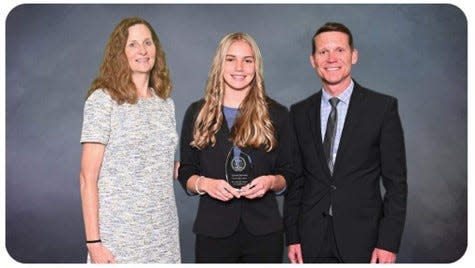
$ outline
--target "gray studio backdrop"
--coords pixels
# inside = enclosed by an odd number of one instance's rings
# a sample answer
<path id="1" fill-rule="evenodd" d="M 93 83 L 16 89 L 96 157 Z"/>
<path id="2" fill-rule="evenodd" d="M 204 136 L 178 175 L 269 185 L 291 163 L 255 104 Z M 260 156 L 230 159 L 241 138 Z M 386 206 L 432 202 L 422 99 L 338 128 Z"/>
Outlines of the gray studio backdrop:
<path id="1" fill-rule="evenodd" d="M 253 4 L 228 4 L 80 5 L 30 5 L 19 5 L 10 12 L 6 21 L 6 249 L 15 260 L 28 263 L 61 262 L 68 263 L 85 262 L 86 256 L 79 192 L 80 142 L 84 99 L 90 83 L 98 71 L 106 41 L 115 24 L 126 16 L 141 16 L 148 20 L 157 31 L 164 47 L 174 83 L 173 97 L 176 104 L 177 131 L 180 132 L 184 112 L 189 104 L 202 96 L 211 60 L 218 42 L 227 32 L 244 31 L 256 38 L 263 54 L 266 86 L 268 95 L 288 106 L 318 91 L 320 84 L 308 60 L 311 49 L 311 38 L 317 27 L 328 21 L 343 21 L 353 32 L 356 46 L 359 50 L 359 61 L 354 68 L 354 78 L 363 85 L 398 98 L 407 149 L 409 195 L 406 225 L 398 260 L 403 263 L 444 263 L 456 261 L 464 254 L 467 243 L 467 21 L 463 12 L 454 5 L 393 5 Z M 178 183 L 174 182 L 180 222 L 182 262 L 194 262 L 194 236 L 191 231 L 197 208 L 197 197 L 188 197 Z"/>

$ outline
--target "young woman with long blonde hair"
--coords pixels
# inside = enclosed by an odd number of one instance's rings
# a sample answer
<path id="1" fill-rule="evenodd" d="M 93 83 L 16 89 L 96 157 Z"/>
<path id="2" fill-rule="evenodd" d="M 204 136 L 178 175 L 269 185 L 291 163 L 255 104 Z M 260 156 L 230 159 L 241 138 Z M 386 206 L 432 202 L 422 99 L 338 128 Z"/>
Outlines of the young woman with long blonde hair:
<path id="1" fill-rule="evenodd" d="M 199 207 L 193 230 L 196 235 L 195 256 L 197 262 L 217 262 L 222 263 L 245 262 L 282 262 L 283 234 L 282 218 L 279 211 L 276 196 L 284 192 L 293 175 L 291 156 L 291 132 L 287 108 L 268 97 L 265 92 L 262 56 L 254 39 L 246 33 L 237 32 L 226 35 L 220 42 L 213 59 L 206 86 L 204 98 L 190 105 L 184 117 L 180 143 L 181 161 L 179 179 L 188 194 L 200 196 Z"/>

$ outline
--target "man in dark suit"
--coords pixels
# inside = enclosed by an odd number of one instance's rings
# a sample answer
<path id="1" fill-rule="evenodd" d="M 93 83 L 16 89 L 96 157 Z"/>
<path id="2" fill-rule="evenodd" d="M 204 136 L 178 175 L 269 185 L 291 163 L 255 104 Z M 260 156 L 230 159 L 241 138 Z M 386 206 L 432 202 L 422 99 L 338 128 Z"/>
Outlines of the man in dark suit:
<path id="1" fill-rule="evenodd" d="M 310 262 L 393 263 L 396 259 L 405 222 L 407 191 L 405 150 L 402 127 L 395 98 L 372 91 L 361 86 L 351 78 L 351 69 L 358 59 L 358 52 L 353 46 L 353 39 L 350 30 L 343 24 L 330 22 L 319 28 L 313 37 L 313 50 L 309 60 L 322 82 L 322 90 L 306 99 L 291 106 L 291 116 L 296 142 L 294 157 L 297 173 L 296 179 L 289 185 L 284 204 L 284 213 L 289 260 L 293 263 Z M 381 180 L 386 191 L 382 194 L 380 186 Z"/>

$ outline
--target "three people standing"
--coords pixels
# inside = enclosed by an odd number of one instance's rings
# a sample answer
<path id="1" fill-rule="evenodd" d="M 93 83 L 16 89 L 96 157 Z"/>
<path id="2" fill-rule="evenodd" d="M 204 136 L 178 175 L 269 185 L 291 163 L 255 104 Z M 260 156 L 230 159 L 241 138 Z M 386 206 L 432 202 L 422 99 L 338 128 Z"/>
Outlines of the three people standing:
<path id="1" fill-rule="evenodd" d="M 193 229 L 196 236 L 195 252 L 196 262 L 234 263 L 239 262 L 281 262 L 285 228 L 289 259 L 292 263 L 313 262 L 395 262 L 404 226 L 407 194 L 405 147 L 396 99 L 364 88 L 351 77 L 352 66 L 359 59 L 350 30 L 343 24 L 330 22 L 319 28 L 313 37 L 311 63 L 322 82 L 322 90 L 288 109 L 266 95 L 264 83 L 262 57 L 256 42 L 250 35 L 240 32 L 231 33 L 222 38 L 213 57 L 203 98 L 189 105 L 184 118 L 180 141 L 181 163 L 177 177 L 187 194 L 199 196 L 199 206 Z M 173 160 L 177 143 L 174 104 L 170 97 L 171 83 L 165 57 L 156 33 L 144 19 L 127 17 L 117 25 L 108 42 L 99 75 L 92 84 L 85 104 L 82 136 L 81 191 L 85 229 L 90 261 L 94 263 L 133 262 L 180 262 L 177 213 L 173 187 Z M 275 196 L 285 194 L 283 221 Z M 380 181 L 384 184 L 385 194 L 381 196 Z"/>

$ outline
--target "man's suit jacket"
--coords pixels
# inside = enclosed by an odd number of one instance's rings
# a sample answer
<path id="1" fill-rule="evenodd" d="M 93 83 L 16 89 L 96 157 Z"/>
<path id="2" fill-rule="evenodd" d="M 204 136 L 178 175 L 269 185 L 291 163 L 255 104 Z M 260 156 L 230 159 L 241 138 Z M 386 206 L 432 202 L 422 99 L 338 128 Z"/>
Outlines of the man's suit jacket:
<path id="1" fill-rule="evenodd" d="M 283 220 L 278 208 L 276 196 L 273 192 L 267 192 L 263 197 L 250 200 L 243 197 L 225 202 L 215 199 L 206 194 L 201 196 L 197 213 L 193 228 L 194 233 L 214 237 L 226 237 L 231 235 L 236 229 L 241 219 L 249 232 L 255 235 L 261 235 L 283 230 Z M 180 166 L 178 179 L 185 190 L 188 179 L 193 175 L 202 175 L 209 178 L 220 179 L 225 179 L 225 163 L 227 155 L 233 145 L 230 139 L 230 131 L 227 126 L 226 120 L 223 115 L 223 122 L 220 129 L 216 135 L 216 143 L 214 147 L 210 146 L 200 150 L 189 145 L 192 140 L 194 122 L 204 102 L 200 100 L 190 105 L 185 114 L 181 133 L 180 148 Z M 257 177 L 263 175 L 282 175 L 288 184 L 294 175 L 292 167 L 292 141 L 290 137 L 292 133 L 288 109 L 269 98 L 267 98 L 269 112 L 275 131 L 275 137 L 278 142 L 277 148 L 267 153 L 264 148 L 241 148 L 246 153 L 253 159 L 253 175 Z"/>
<path id="2" fill-rule="evenodd" d="M 320 117 L 321 91 L 298 103 L 291 106 L 291 120 L 295 133 L 294 163 L 297 174 L 295 179 L 289 187 L 284 204 L 284 213 L 287 244 L 301 243 L 303 258 L 318 257 L 324 234 L 324 214 L 332 203 L 333 225 L 338 249 L 344 262 L 369 262 L 373 248 L 380 248 L 396 253 L 399 247 L 405 221 L 407 190 L 405 149 L 401 124 L 396 99 L 362 87 L 355 82 L 334 166 L 333 177 L 330 173 L 323 150 Z M 384 198 L 381 194 L 380 182 L 381 178 L 385 189 Z"/>

